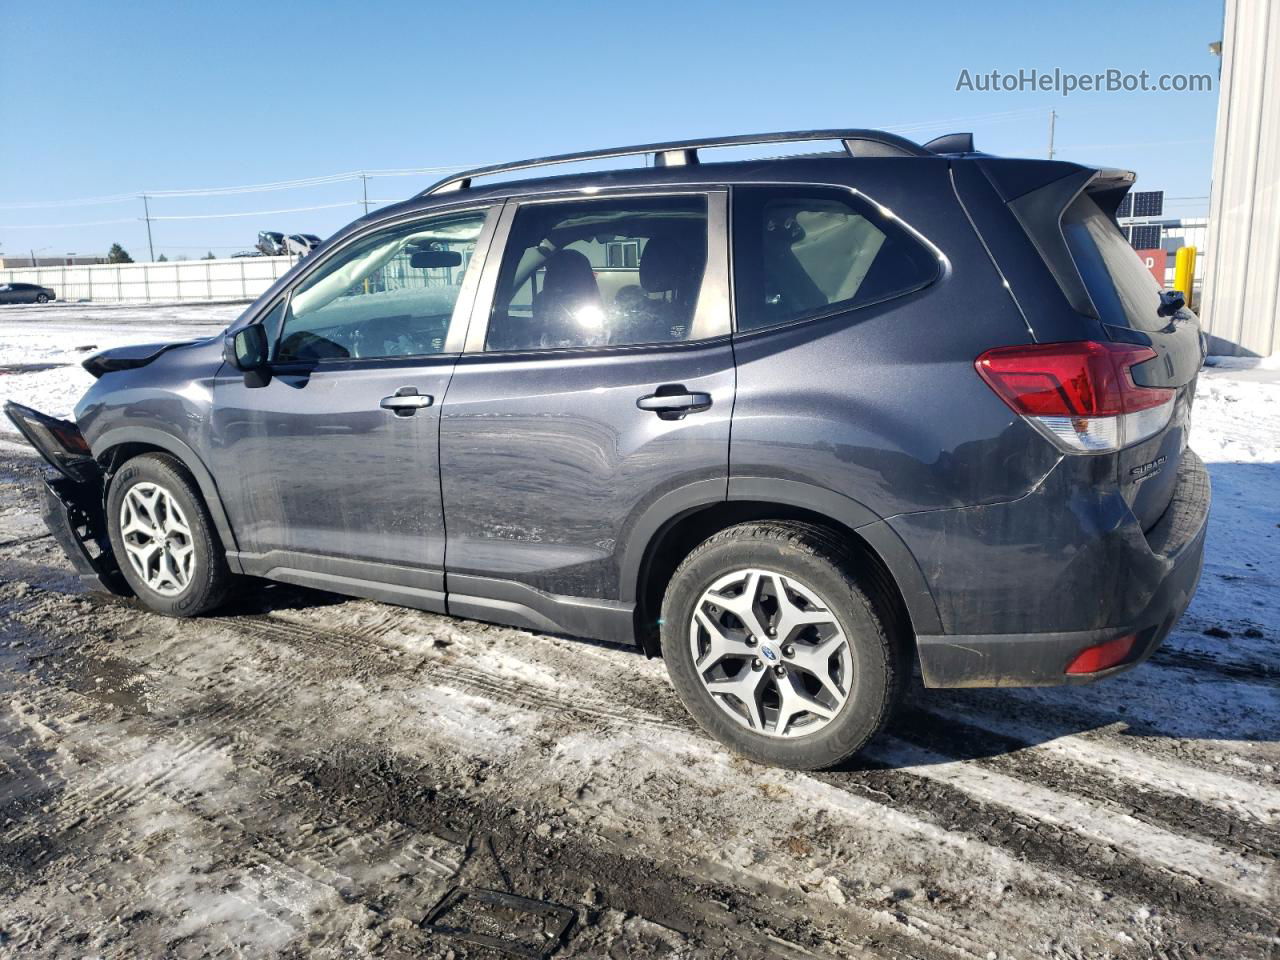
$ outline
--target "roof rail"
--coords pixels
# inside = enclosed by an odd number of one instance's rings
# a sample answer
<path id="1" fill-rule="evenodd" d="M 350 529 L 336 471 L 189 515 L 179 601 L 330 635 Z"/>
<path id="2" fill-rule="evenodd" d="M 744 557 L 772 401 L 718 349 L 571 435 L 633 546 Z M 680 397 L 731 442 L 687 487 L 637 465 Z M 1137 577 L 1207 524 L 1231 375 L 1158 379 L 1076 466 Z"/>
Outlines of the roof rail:
<path id="1" fill-rule="evenodd" d="M 474 178 L 566 163 L 653 154 L 655 166 L 675 166 L 699 163 L 697 151 L 704 148 L 827 140 L 840 140 L 851 157 L 934 156 L 931 152 L 906 138 L 882 131 L 863 129 L 821 129 L 731 136 L 694 140 L 671 141 L 557 155 L 482 167 L 458 173 L 441 180 L 417 195 L 421 197 L 453 190 L 468 189 Z"/>

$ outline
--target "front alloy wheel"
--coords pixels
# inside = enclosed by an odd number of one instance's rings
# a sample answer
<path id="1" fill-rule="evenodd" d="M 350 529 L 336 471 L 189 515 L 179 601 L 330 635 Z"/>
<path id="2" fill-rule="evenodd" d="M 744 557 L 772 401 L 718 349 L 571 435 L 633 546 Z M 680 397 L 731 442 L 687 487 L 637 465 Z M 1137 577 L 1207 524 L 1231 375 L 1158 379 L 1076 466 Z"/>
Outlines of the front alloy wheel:
<path id="1" fill-rule="evenodd" d="M 231 581 L 225 555 L 207 508 L 192 477 L 182 463 L 167 453 L 153 452 L 137 456 L 125 462 L 110 480 L 106 506 L 112 555 L 132 590 L 148 608 L 170 616 L 195 616 L 218 607 Z"/>
<path id="2" fill-rule="evenodd" d="M 148 587 L 162 596 L 171 597 L 182 594 L 195 574 L 196 555 L 191 528 L 173 494 L 157 483 L 140 482 L 126 490 L 120 510 L 120 531 L 126 557 L 136 573 Z"/>

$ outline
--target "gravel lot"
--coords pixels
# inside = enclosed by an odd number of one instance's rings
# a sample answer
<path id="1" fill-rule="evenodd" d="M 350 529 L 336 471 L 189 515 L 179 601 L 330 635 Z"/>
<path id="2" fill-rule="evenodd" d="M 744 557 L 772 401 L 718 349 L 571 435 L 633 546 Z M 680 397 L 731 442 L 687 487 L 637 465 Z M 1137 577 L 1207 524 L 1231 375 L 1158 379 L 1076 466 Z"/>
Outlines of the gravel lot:
<path id="1" fill-rule="evenodd" d="M 656 662 L 623 648 L 519 631 L 247 580 L 224 615 L 192 622 L 163 619 L 129 603 L 83 593 L 37 516 L 41 460 L 6 433 L 0 441 L 0 955 L 31 957 L 290 956 L 807 958 L 1280 957 L 1280 369 L 1266 363 L 1250 370 L 1222 364 L 1202 376 L 1193 443 L 1210 466 L 1216 494 L 1202 591 L 1164 649 L 1140 669 L 1083 689 L 913 691 L 904 717 L 853 767 L 816 776 L 771 770 L 730 756 L 689 721 Z M 0 394 L 65 416 L 87 382 L 78 348 L 211 333 L 238 313 L 240 306 L 120 308 L 68 306 L 0 308 Z"/>

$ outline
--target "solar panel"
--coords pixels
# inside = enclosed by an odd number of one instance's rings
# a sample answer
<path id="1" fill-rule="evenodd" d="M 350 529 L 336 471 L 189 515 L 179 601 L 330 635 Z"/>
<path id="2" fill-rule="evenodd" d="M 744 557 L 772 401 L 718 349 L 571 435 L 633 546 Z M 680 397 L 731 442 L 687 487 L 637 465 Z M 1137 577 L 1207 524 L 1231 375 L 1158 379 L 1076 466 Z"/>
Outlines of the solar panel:
<path id="1" fill-rule="evenodd" d="M 1158 249 L 1161 244 L 1162 227 L 1158 225 L 1136 225 L 1132 227 L 1130 238 L 1131 245 L 1136 249 L 1141 250 Z"/>
<path id="2" fill-rule="evenodd" d="M 1133 217 L 1155 217 L 1163 215 L 1163 202 L 1164 196 L 1163 191 L 1150 191 L 1133 194 Z"/>
<path id="3" fill-rule="evenodd" d="M 1131 193 L 1126 193 L 1119 206 L 1117 212 L 1117 217 L 1122 218 L 1132 217 L 1133 197 Z"/>

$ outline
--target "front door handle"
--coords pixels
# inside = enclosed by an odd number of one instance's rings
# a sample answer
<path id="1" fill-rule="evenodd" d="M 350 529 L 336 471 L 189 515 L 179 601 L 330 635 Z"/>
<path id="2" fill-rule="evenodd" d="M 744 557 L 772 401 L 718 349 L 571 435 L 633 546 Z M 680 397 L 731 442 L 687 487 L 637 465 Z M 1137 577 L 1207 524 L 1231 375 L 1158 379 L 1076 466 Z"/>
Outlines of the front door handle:
<path id="1" fill-rule="evenodd" d="M 673 385 L 658 388 L 657 392 L 639 398 L 636 402 L 639 409 L 655 412 L 663 419 L 679 419 L 692 412 L 697 412 L 708 409 L 712 403 L 711 396 L 706 393 L 689 391 L 682 385 Z"/>
<path id="2" fill-rule="evenodd" d="M 393 396 L 385 397 L 380 401 L 380 407 L 393 412 L 398 416 L 403 417 L 412 416 L 417 409 L 431 406 L 435 400 L 432 395 L 419 394 L 416 387 L 400 387 Z"/>

